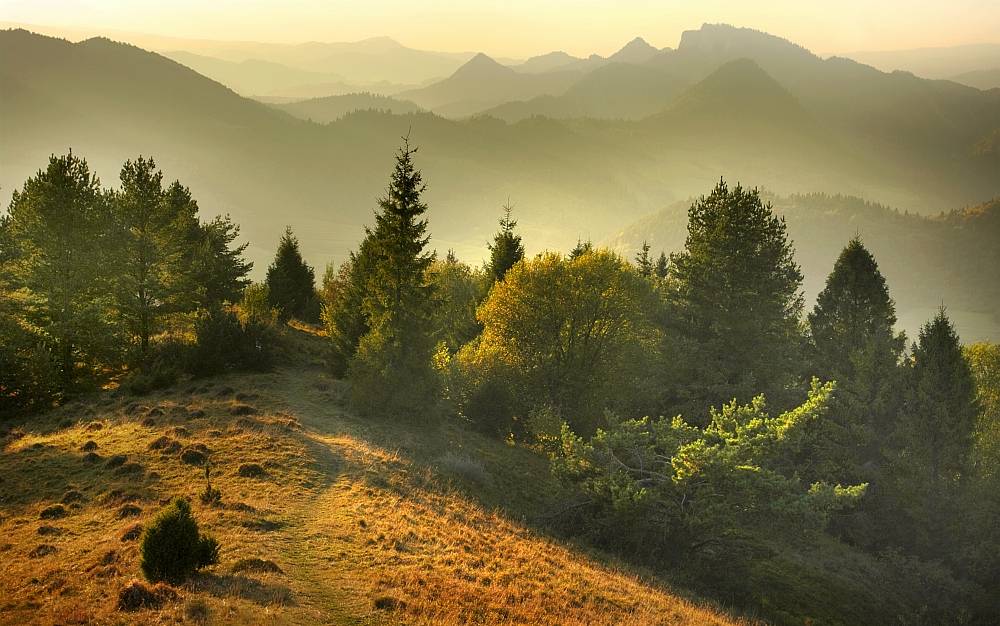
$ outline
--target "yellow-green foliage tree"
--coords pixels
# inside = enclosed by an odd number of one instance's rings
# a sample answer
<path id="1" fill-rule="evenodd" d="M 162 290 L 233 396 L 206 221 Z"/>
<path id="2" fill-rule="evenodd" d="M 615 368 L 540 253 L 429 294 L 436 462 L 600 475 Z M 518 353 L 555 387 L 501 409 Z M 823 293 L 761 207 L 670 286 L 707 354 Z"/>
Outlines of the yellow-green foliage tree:
<path id="1" fill-rule="evenodd" d="M 465 382 L 459 407 L 466 417 L 486 429 L 505 435 L 518 430 L 531 411 L 547 406 L 555 409 L 577 432 L 591 434 L 602 424 L 605 407 L 629 412 L 644 399 L 645 367 L 653 356 L 657 335 L 647 316 L 655 301 L 651 284 L 624 260 L 609 250 L 589 250 L 571 258 L 548 252 L 515 264 L 493 288 L 476 313 L 484 332 L 459 353 L 458 367 Z"/>

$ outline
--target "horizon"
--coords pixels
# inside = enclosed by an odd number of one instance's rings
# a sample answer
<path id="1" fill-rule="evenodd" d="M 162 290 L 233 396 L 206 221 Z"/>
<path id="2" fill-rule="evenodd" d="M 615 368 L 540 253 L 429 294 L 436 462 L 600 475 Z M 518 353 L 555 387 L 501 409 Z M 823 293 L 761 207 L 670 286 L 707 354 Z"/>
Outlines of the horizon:
<path id="1" fill-rule="evenodd" d="M 684 31 L 721 23 L 762 31 L 789 40 L 823 57 L 862 52 L 889 52 L 1000 43 L 1000 5 L 984 0 L 966 1 L 958 8 L 927 2 L 916 6 L 896 0 L 873 7 L 854 1 L 831 8 L 805 7 L 790 1 L 744 3 L 735 8 L 725 1 L 657 7 L 640 0 L 612 6 L 608 3 L 568 1 L 547 4 L 542 8 L 524 1 L 501 6 L 483 1 L 457 9 L 444 1 L 412 8 L 392 2 L 367 3 L 339 2 L 334 8 L 314 0 L 296 0 L 293 4 L 261 0 L 234 11 L 223 1 L 136 3 L 126 0 L 101 0 L 79 3 L 62 0 L 6 1 L 0 12 L 0 22 L 6 27 L 37 27 L 40 33 L 63 37 L 124 36 L 137 39 L 128 42 L 143 47 L 155 39 L 286 44 L 356 42 L 385 36 L 409 48 L 456 54 L 481 52 L 495 58 L 525 59 L 558 50 L 577 57 L 608 56 L 638 36 L 656 48 L 676 48 Z"/>

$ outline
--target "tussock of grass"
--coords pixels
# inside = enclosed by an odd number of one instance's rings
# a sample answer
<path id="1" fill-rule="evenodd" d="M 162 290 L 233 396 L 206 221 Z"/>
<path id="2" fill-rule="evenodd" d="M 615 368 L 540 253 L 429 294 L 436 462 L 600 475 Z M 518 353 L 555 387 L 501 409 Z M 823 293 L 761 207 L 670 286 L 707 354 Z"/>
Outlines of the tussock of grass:
<path id="1" fill-rule="evenodd" d="M 368 623 L 451 624 L 741 624 L 716 609 L 691 602 L 655 580 L 545 535 L 526 520 L 542 519 L 546 498 L 557 490 L 543 456 L 450 427 L 429 429 L 358 420 L 343 410 L 344 383 L 329 379 L 317 360 L 326 347 L 304 333 L 293 337 L 304 349 L 289 351 L 310 360 L 271 374 L 219 377 L 182 388 L 153 391 L 140 404 L 108 393 L 81 400 L 72 415 L 91 409 L 97 428 L 78 422 L 62 427 L 70 409 L 58 409 L 27 424 L 6 424 L 0 467 L 0 555 L 7 571 L 0 579 L 0 624 L 139 624 L 181 622 L 231 624 Z M 139 581 L 137 545 L 143 526 L 160 504 L 179 494 L 187 495 L 200 526 L 221 543 L 220 562 L 169 593 Z M 202 505 L 197 496 L 206 488 L 202 463 L 211 456 L 213 485 L 223 494 L 219 505 Z M 41 535 L 40 514 L 48 506 L 62 506 L 67 514 L 58 519 L 58 532 Z M 253 402 L 254 416 L 240 416 L 252 425 L 232 427 L 234 402 Z M 88 440 L 116 464 L 87 463 L 81 448 Z M 162 437 L 183 441 L 184 454 L 165 454 L 153 444 Z M 138 596 L 140 609 L 120 612 L 122 594 Z M 159 408 L 157 432 L 141 425 L 151 410 Z M 255 464 L 266 479 L 244 477 L 240 468 Z M 115 471 L 132 462 L 144 471 L 121 475 Z M 81 495 L 71 503 L 52 505 L 73 491 Z"/>

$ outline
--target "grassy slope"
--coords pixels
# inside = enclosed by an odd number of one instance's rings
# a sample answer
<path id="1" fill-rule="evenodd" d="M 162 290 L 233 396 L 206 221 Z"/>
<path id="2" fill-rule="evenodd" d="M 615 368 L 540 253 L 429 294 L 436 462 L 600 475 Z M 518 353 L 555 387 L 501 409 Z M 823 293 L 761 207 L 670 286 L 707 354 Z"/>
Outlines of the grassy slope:
<path id="1" fill-rule="evenodd" d="M 595 554 L 588 554 L 534 530 L 530 521 L 544 517 L 544 501 L 558 492 L 542 456 L 449 427 L 428 429 L 362 421 L 343 410 L 341 382 L 329 379 L 321 365 L 322 341 L 297 330 L 292 338 L 296 362 L 269 374 L 219 377 L 133 399 L 103 391 L 20 425 L 25 436 L 0 438 L 0 549 L 6 572 L 0 579 L 0 624 L 163 623 L 182 619 L 194 599 L 207 601 L 211 624 L 333 623 L 632 624 L 740 624 L 715 609 L 690 603 L 669 589 Z M 181 599 L 157 611 L 118 613 L 114 607 L 118 588 L 138 574 L 136 542 L 118 539 L 128 526 L 148 520 L 166 499 L 180 492 L 192 498 L 195 515 L 222 543 L 221 563 L 180 589 Z M 183 464 L 178 455 L 148 450 L 149 443 L 166 433 L 186 448 L 201 442 L 209 448 L 224 506 L 204 507 L 195 497 L 204 484 L 201 468 Z M 141 474 L 119 475 L 101 463 L 85 464 L 80 446 L 93 439 L 102 458 L 125 453 L 144 468 Z M 273 559 L 285 573 L 232 574 L 232 566 L 239 558 Z M 40 512 L 72 491 L 83 495 L 63 519 L 41 520 Z M 237 468 L 248 461 L 267 465 L 268 478 L 239 478 Z M 143 511 L 138 517 L 118 518 L 129 494 Z M 238 418 L 230 413 L 239 404 L 254 406 L 257 414 Z M 54 554 L 32 556 L 41 544 L 55 548 Z M 47 525 L 59 534 L 38 534 Z"/>

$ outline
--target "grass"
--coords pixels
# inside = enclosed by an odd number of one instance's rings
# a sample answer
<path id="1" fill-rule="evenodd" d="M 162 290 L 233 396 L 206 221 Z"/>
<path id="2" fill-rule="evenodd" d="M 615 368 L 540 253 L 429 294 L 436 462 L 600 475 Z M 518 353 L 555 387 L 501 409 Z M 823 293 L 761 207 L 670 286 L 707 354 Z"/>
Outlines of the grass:
<path id="1" fill-rule="evenodd" d="M 6 570 L 0 580 L 0 624 L 141 624 L 164 623 L 233 624 L 735 624 L 745 623 L 602 555 L 553 538 L 540 530 L 549 503 L 560 495 L 543 455 L 490 440 L 455 426 L 417 427 L 356 418 L 343 406 L 344 384 L 327 376 L 320 362 L 323 340 L 301 329 L 290 331 L 296 360 L 269 374 L 226 376 L 184 384 L 136 399 L 105 392 L 4 428 L 24 434 L 0 440 L 0 554 Z M 159 609 L 124 613 L 117 609 L 119 591 L 138 578 L 138 529 L 177 493 L 187 495 L 198 523 L 221 542 L 220 563 L 193 578 Z M 203 461 L 179 450 L 200 452 L 211 464 L 212 485 L 221 491 L 221 501 L 203 504 L 197 496 L 205 490 Z M 127 457 L 115 467 L 105 466 L 115 456 Z M 100 461 L 85 461 L 85 454 L 100 454 Z"/>

